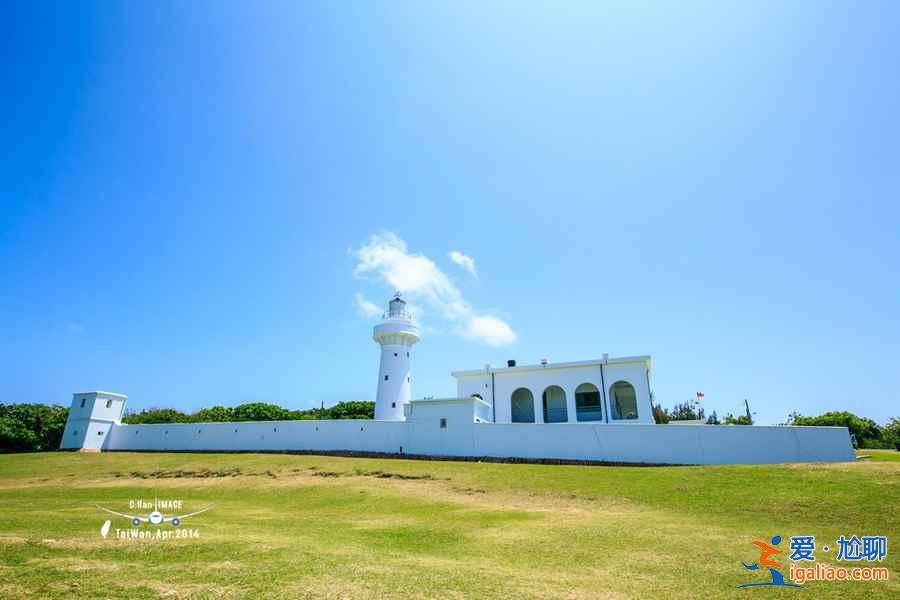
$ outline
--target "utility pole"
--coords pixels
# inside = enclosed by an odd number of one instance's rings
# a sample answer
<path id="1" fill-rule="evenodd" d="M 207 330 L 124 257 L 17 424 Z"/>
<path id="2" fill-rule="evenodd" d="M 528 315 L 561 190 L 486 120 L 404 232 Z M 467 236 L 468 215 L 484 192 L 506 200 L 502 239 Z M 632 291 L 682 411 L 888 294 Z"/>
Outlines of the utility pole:
<path id="1" fill-rule="evenodd" d="M 749 407 L 748 399 L 744 399 L 746 414 L 748 421 L 749 425 L 753 425 L 753 421 Z"/>

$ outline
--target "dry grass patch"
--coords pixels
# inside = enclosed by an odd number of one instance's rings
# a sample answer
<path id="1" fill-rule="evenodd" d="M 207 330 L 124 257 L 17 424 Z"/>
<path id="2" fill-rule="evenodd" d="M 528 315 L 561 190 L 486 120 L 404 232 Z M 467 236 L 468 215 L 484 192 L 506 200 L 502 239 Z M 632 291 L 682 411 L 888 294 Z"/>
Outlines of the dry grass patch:
<path id="1" fill-rule="evenodd" d="M 0 491 L 11 519 L 0 521 L 0 572 L 34 596 L 164 597 L 453 598 L 557 598 L 732 597 L 735 585 L 748 581 L 739 561 L 754 559 L 749 541 L 768 535 L 812 534 L 828 538 L 842 532 L 898 534 L 900 465 L 882 464 L 665 468 L 623 468 L 488 464 L 272 455 L 172 455 L 53 456 L 0 459 L 0 480 L 16 489 Z M 107 497 L 113 510 L 121 509 L 129 498 L 179 498 L 192 506 L 215 505 L 190 525 L 202 529 L 201 539 L 148 545 L 99 537 L 103 516 L 92 505 Z M 883 585 L 817 587 L 815 596 L 867 597 L 898 590 L 893 580 Z M 887 564 L 894 571 L 898 564 L 890 549 Z M 25 596 L 11 588 L 3 597 Z"/>
<path id="2" fill-rule="evenodd" d="M 113 562 L 94 559 L 74 557 L 58 557 L 56 558 L 47 558 L 31 559 L 27 561 L 27 564 L 38 565 L 43 568 L 57 569 L 61 571 L 74 573 L 83 572 L 97 572 L 101 571 L 106 572 L 118 571 L 123 568 L 127 571 L 130 567 Z"/>

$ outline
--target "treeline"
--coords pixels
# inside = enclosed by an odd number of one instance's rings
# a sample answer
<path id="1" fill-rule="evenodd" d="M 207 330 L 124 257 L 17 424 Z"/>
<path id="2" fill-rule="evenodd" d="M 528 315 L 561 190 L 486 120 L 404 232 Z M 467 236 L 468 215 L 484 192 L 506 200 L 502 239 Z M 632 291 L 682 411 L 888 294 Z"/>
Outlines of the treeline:
<path id="1" fill-rule="evenodd" d="M 714 410 L 708 417 L 702 407 L 695 409 L 691 402 L 686 401 L 680 404 L 677 404 L 670 410 L 658 405 L 653 405 L 653 415 L 657 424 L 669 423 L 671 421 L 703 421 L 707 424 L 712 425 L 751 425 L 753 424 L 747 415 L 735 415 L 729 412 L 721 420 Z"/>
<path id="2" fill-rule="evenodd" d="M 302 410 L 289 410 L 273 404 L 263 403 L 247 403 L 232 407 L 217 406 L 202 409 L 193 413 L 185 413 L 171 408 L 152 408 L 133 413 L 126 413 L 123 417 L 123 422 L 127 424 L 192 423 L 217 422 L 266 421 L 298 420 L 374 419 L 374 401 L 348 401 L 339 403 L 329 408 L 318 408 Z"/>

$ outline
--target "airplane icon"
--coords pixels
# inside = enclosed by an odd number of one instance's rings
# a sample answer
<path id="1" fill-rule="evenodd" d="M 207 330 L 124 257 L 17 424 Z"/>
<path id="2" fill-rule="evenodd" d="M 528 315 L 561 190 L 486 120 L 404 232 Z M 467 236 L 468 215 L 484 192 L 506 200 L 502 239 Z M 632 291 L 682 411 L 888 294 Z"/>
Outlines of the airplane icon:
<path id="1" fill-rule="evenodd" d="M 100 509 L 107 513 L 128 519 L 131 521 L 132 526 L 137 527 L 146 522 L 152 525 L 160 525 L 165 523 L 169 523 L 174 527 L 179 527 L 184 519 L 200 514 L 207 511 L 213 507 L 212 505 L 206 507 L 198 511 L 182 515 L 169 517 L 165 516 L 157 509 L 153 511 L 145 517 L 117 512 L 99 505 L 95 505 Z"/>

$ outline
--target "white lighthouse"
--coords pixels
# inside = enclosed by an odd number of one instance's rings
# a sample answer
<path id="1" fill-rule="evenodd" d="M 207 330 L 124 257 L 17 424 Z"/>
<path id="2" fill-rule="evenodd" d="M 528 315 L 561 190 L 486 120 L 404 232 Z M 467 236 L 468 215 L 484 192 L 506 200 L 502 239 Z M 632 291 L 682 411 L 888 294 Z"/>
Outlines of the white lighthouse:
<path id="1" fill-rule="evenodd" d="M 406 304 L 398 291 L 389 303 L 389 311 L 383 315 L 383 321 L 374 327 L 373 338 L 381 347 L 381 354 L 375 412 L 375 420 L 392 421 L 404 421 L 404 405 L 410 403 L 411 395 L 410 352 L 412 347 L 420 339 L 418 326 L 414 322 L 413 317 L 406 309 Z"/>

